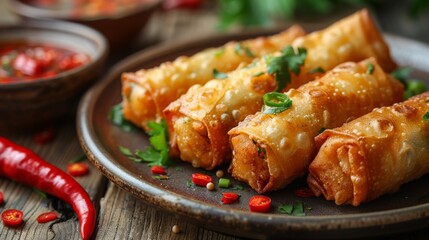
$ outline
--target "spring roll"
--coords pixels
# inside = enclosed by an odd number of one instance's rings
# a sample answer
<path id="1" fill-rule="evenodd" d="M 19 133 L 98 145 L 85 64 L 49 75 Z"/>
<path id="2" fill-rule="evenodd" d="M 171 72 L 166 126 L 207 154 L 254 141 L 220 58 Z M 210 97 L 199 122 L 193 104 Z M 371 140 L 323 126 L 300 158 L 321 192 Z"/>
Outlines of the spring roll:
<path id="1" fill-rule="evenodd" d="M 323 195 L 328 200 L 334 200 L 337 205 L 350 204 L 356 206 L 376 198 L 384 194 L 396 192 L 402 184 L 416 179 L 429 172 L 429 118 L 427 114 L 429 110 L 429 91 L 403 102 L 388 107 L 378 108 L 367 114 L 338 128 L 328 130 L 317 136 L 316 142 L 320 150 L 309 168 L 308 184 L 316 195 Z"/>
<path id="2" fill-rule="evenodd" d="M 250 63 L 254 58 L 280 50 L 287 45 L 291 44 L 292 40 L 305 34 L 304 29 L 297 24 L 278 34 L 267 37 L 260 37 L 253 39 L 240 42 L 233 41 L 225 44 L 224 46 L 204 50 L 192 56 L 182 56 L 171 62 L 166 62 L 157 67 L 149 69 L 143 69 L 136 72 L 123 73 L 122 77 L 123 113 L 126 119 L 147 130 L 147 121 L 159 121 L 163 116 L 162 112 L 168 104 L 177 99 L 189 89 L 193 84 L 203 84 L 213 78 L 213 70 L 215 69 L 221 72 L 228 72 L 234 70 L 241 64 Z"/>
<path id="3" fill-rule="evenodd" d="M 284 53 L 278 53 L 256 60 L 248 66 L 229 73 L 227 79 L 213 80 L 204 85 L 195 85 L 185 94 L 166 108 L 165 114 L 169 129 L 171 149 L 171 153 L 185 161 L 190 162 L 193 166 L 211 169 L 228 162 L 233 158 L 229 141 L 228 131 L 234 127 L 248 115 L 259 111 L 263 103 L 262 97 L 266 93 L 274 90 L 278 87 L 275 74 L 269 74 L 269 66 L 273 58 Z M 348 61 L 359 61 L 374 56 L 379 59 L 382 66 L 389 71 L 393 70 L 396 66 L 390 57 L 388 49 L 383 39 L 373 24 L 367 11 L 363 10 L 335 23 L 327 28 L 296 39 L 292 44 L 295 51 L 299 48 L 306 49 L 306 56 L 304 64 L 300 68 L 299 75 L 289 70 L 286 65 L 280 65 L 281 70 L 290 72 L 291 80 L 284 90 L 301 85 L 321 75 L 315 69 L 329 70 L 341 63 Z"/>
<path id="4" fill-rule="evenodd" d="M 316 153 L 316 147 L 314 139 L 321 130 L 337 127 L 350 120 L 370 112 L 373 108 L 392 104 L 403 99 L 403 85 L 385 72 L 372 57 L 358 63 L 350 62 L 341 64 L 318 80 L 310 82 L 296 89 L 292 89 L 285 93 L 292 101 L 291 107 L 279 113 L 271 114 L 262 111 L 248 117 L 236 127 L 229 132 L 233 151 L 233 159 L 229 169 L 233 177 L 248 184 L 259 193 L 281 189 L 295 179 L 304 175 L 307 171 L 309 165 Z"/>

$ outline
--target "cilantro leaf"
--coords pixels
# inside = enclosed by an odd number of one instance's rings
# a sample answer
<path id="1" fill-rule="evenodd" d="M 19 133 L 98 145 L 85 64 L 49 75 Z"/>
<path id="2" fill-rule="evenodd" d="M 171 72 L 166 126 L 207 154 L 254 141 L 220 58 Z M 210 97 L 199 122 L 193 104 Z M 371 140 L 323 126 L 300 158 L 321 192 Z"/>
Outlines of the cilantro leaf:
<path id="1" fill-rule="evenodd" d="M 403 84 L 405 89 L 404 94 L 404 99 L 407 99 L 413 96 L 417 95 L 426 91 L 427 87 L 422 81 L 414 79 L 409 79 L 409 76 L 411 72 L 411 68 L 407 67 L 403 67 L 397 69 L 391 73 L 391 76 L 398 80 Z"/>
<path id="2" fill-rule="evenodd" d="M 287 84 L 291 82 L 291 77 L 290 72 L 292 72 L 296 75 L 300 75 L 300 68 L 304 63 L 307 55 L 306 48 L 298 48 L 296 53 L 292 46 L 288 46 L 283 50 L 281 55 L 267 59 L 268 60 L 267 73 L 274 74 L 277 82 L 277 87 L 275 91 L 278 92 L 285 88 Z"/>
<path id="3" fill-rule="evenodd" d="M 168 137 L 167 124 L 163 118 L 160 123 L 154 122 L 148 122 L 148 126 L 151 130 L 148 132 L 150 145 L 144 150 L 136 150 L 134 154 L 127 148 L 119 146 L 119 151 L 126 156 L 131 160 L 138 162 L 147 162 L 150 166 L 157 165 L 162 166 L 166 166 L 170 164 L 169 159 L 169 152 Z"/>
<path id="4" fill-rule="evenodd" d="M 111 122 L 118 126 L 125 131 L 128 132 L 134 131 L 138 129 L 136 126 L 124 118 L 123 113 L 123 107 L 122 103 L 119 103 L 111 108 L 111 110 L 109 113 L 108 117 Z"/>
<path id="5" fill-rule="evenodd" d="M 280 205 L 277 210 L 280 213 L 282 213 L 294 216 L 305 216 L 304 207 L 303 203 L 299 201 L 294 202 L 296 203 L 290 204 Z"/>

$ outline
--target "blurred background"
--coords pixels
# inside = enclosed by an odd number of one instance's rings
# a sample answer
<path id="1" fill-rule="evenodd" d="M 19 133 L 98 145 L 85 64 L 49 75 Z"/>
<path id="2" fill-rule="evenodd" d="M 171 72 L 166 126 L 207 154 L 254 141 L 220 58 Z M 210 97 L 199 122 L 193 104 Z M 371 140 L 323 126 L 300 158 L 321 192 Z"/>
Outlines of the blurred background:
<path id="1" fill-rule="evenodd" d="M 377 22 L 383 31 L 403 36 L 425 42 L 429 42 L 429 0 L 288 0 L 163 0 L 153 11 L 143 13 L 146 19 L 137 20 L 121 23 L 120 27 L 109 24 L 105 32 L 123 36 L 127 39 L 116 44 L 122 49 L 126 47 L 135 49 L 142 48 L 155 43 L 183 38 L 193 38 L 210 34 L 233 31 L 243 31 L 253 28 L 264 28 L 285 27 L 293 23 L 301 23 L 310 30 L 320 28 L 363 7 L 369 8 Z M 87 0 L 1 0 L 0 5 L 0 23 L 7 23 L 16 22 L 23 18 L 43 18 L 75 21 L 86 24 L 95 21 L 97 14 L 105 17 L 117 19 L 124 18 L 127 11 L 138 9 L 138 5 L 150 5 L 159 0 L 117 0 L 113 1 Z M 132 25 L 137 25 L 133 30 L 136 36 L 127 37 L 122 33 L 116 34 L 119 28 L 125 28 Z M 88 8 L 79 16 L 75 8 L 84 6 Z M 205 27 L 197 32 L 192 31 L 196 25 Z M 28 5 L 33 8 L 26 8 L 21 5 Z M 49 12 L 38 11 L 42 9 L 51 11 Z M 115 11 L 123 13 L 115 15 Z"/>

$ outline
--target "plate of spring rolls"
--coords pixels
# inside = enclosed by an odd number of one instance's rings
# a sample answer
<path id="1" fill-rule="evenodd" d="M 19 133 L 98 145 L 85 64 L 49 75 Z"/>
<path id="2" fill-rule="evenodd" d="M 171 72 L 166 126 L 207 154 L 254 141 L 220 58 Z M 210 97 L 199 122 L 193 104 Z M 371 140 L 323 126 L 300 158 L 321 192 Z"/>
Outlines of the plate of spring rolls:
<path id="1" fill-rule="evenodd" d="M 204 227 L 236 236 L 259 239 L 264 238 L 324 239 L 352 237 L 374 237 L 391 235 L 425 227 L 429 218 L 429 137 L 429 93 L 424 93 L 405 99 L 406 84 L 390 74 L 400 67 L 411 67 L 411 78 L 422 79 L 422 84 L 429 85 L 429 46 L 412 40 L 383 33 L 377 27 L 367 10 L 363 9 L 322 29 L 309 31 L 296 24 L 286 29 L 225 34 L 161 45 L 136 53 L 118 64 L 95 86 L 83 98 L 78 108 L 77 127 L 80 143 L 91 162 L 115 184 L 145 201 L 173 213 L 178 214 Z M 256 195 L 262 195 L 271 198 L 271 205 L 266 212 L 254 212 L 249 209 L 249 199 Z M 194 172 L 210 176 L 214 189 L 196 185 L 192 178 Z M 238 193 L 239 199 L 227 205 L 222 200 L 223 194 L 228 192 Z M 152 165 L 164 165 L 165 174 L 153 173 Z"/>

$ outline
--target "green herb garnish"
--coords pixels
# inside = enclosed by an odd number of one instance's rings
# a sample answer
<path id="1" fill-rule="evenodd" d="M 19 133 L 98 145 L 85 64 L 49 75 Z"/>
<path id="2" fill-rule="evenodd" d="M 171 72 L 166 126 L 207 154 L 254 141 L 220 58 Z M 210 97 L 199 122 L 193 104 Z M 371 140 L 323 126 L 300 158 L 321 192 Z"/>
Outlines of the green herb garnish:
<path id="1" fill-rule="evenodd" d="M 242 56 L 246 55 L 247 56 L 252 58 L 255 57 L 254 53 L 251 51 L 249 47 L 244 46 L 243 47 L 241 43 L 237 43 L 235 46 L 235 50 L 234 48 L 236 54 Z"/>
<path id="2" fill-rule="evenodd" d="M 162 166 L 166 166 L 170 164 L 169 160 L 169 156 L 168 135 L 166 122 L 163 118 L 160 123 L 154 122 L 148 122 L 148 126 L 151 130 L 148 132 L 150 145 L 144 151 L 140 150 L 136 150 L 135 154 L 129 149 L 119 145 L 120 152 L 126 156 L 131 160 L 138 162 L 147 162 L 150 166 L 157 165 Z"/>
<path id="3" fill-rule="evenodd" d="M 373 73 L 375 69 L 374 70 L 374 65 L 372 63 L 368 63 L 367 66 L 367 74 L 373 74 Z"/>
<path id="4" fill-rule="evenodd" d="M 322 67 L 319 67 L 312 69 L 309 71 L 307 72 L 311 74 L 318 73 L 325 73 L 325 71 Z"/>
<path id="5" fill-rule="evenodd" d="M 252 76 L 254 77 L 258 77 L 264 74 L 265 73 L 261 71 L 256 73 Z"/>
<path id="6" fill-rule="evenodd" d="M 124 118 L 123 113 L 123 107 L 122 103 L 120 103 L 112 107 L 108 117 L 111 122 L 118 126 L 122 129 L 127 132 L 130 132 L 138 129 L 136 126 Z"/>
<path id="7" fill-rule="evenodd" d="M 189 179 L 186 183 L 188 188 L 195 188 L 196 185 L 192 182 L 193 181 Z"/>
<path id="8" fill-rule="evenodd" d="M 216 57 L 219 57 L 223 55 L 225 51 L 225 49 L 226 48 L 222 47 L 218 49 L 214 52 L 214 56 Z"/>
<path id="9" fill-rule="evenodd" d="M 216 79 L 225 79 L 229 76 L 225 73 L 221 72 L 216 69 L 213 69 L 213 77 Z"/>
<path id="10" fill-rule="evenodd" d="M 277 210 L 280 213 L 282 213 L 294 216 L 305 216 L 304 207 L 303 203 L 299 201 L 294 202 L 296 203 L 291 204 L 287 204 L 279 206 Z"/>
<path id="11" fill-rule="evenodd" d="M 422 93 L 426 91 L 427 89 L 426 85 L 422 82 L 418 80 L 409 80 L 407 83 L 406 89 L 404 93 L 404 98 L 407 99 L 411 97 Z"/>
<path id="12" fill-rule="evenodd" d="M 398 80 L 403 84 L 405 89 L 404 94 L 404 99 L 407 99 L 413 96 L 417 95 L 426 91 L 427 89 L 426 85 L 421 81 L 419 80 L 413 79 L 409 79 L 409 76 L 411 72 L 411 68 L 407 67 L 402 67 L 397 69 L 391 73 L 391 76 Z"/>
<path id="13" fill-rule="evenodd" d="M 428 120 L 429 122 L 429 112 L 426 112 L 423 116 L 423 121 L 427 122 Z"/>
<path id="14" fill-rule="evenodd" d="M 322 127 L 319 131 L 318 133 L 320 134 L 324 132 L 326 129 L 327 128 Z"/>
<path id="15" fill-rule="evenodd" d="M 297 48 L 298 52 L 295 52 L 292 46 L 288 46 L 283 50 L 281 55 L 268 59 L 267 73 L 274 74 L 277 82 L 277 87 L 275 91 L 278 92 L 285 88 L 287 84 L 291 82 L 291 77 L 290 72 L 296 73 L 294 74 L 299 76 L 300 71 L 300 67 L 304 64 L 306 57 L 307 53 L 305 48 Z"/>
<path id="16" fill-rule="evenodd" d="M 264 102 L 264 106 L 262 108 L 262 112 L 268 114 L 273 114 L 280 113 L 288 109 L 292 106 L 292 100 L 286 94 L 275 92 L 269 92 L 271 93 L 266 93 L 263 97 Z"/>
<path id="17" fill-rule="evenodd" d="M 74 163 L 81 162 L 86 159 L 86 155 L 84 154 L 77 156 L 70 160 L 69 163 Z"/>
<path id="18" fill-rule="evenodd" d="M 158 176 L 153 176 L 154 179 L 161 180 L 168 180 L 169 178 L 169 176 L 165 175 L 156 175 Z"/>
<path id="19" fill-rule="evenodd" d="M 234 185 L 229 189 L 234 190 L 242 190 L 245 188 L 241 185 Z"/>

